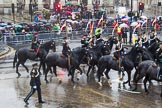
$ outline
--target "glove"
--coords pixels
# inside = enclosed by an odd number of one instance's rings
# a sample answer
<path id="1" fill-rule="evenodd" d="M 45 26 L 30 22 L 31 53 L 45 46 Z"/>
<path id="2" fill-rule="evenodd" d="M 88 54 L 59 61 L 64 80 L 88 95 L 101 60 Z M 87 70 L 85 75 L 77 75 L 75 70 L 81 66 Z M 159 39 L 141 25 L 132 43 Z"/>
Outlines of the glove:
<path id="1" fill-rule="evenodd" d="M 34 89 L 38 88 L 36 87 L 38 86 L 33 86 Z"/>

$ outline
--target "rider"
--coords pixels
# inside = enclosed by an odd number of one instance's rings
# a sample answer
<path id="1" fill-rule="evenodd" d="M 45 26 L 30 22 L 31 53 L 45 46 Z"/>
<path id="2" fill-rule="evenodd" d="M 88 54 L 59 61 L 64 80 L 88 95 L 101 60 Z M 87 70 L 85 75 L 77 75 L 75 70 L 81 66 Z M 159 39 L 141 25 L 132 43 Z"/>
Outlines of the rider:
<path id="1" fill-rule="evenodd" d="M 161 76 L 162 72 L 162 42 L 158 42 L 160 43 L 159 48 L 157 51 L 157 62 L 160 68 L 158 75 L 158 78 L 160 74 Z"/>
<path id="2" fill-rule="evenodd" d="M 142 47 L 144 48 L 148 48 L 149 47 L 149 43 L 145 33 L 144 31 L 144 34 L 142 38 Z"/>
<path id="3" fill-rule="evenodd" d="M 40 41 L 39 43 L 37 36 L 38 38 L 38 33 L 36 32 L 34 32 L 34 35 L 32 40 L 31 49 L 35 49 L 34 50 L 36 53 L 36 57 L 37 57 L 39 49 Z"/>
<path id="4" fill-rule="evenodd" d="M 121 69 L 121 65 L 122 61 L 123 50 L 122 39 L 119 39 L 117 44 L 116 45 L 115 49 L 114 56 L 118 61 L 119 67 L 119 69 Z"/>
<path id="5" fill-rule="evenodd" d="M 68 57 L 68 56 L 71 51 L 70 47 L 69 47 L 67 38 L 66 37 L 64 38 L 65 40 L 63 44 L 62 54 L 66 57 Z"/>
<path id="6" fill-rule="evenodd" d="M 97 47 L 102 43 L 103 43 L 104 39 L 103 41 L 101 34 L 101 29 L 98 29 L 98 31 L 95 31 L 96 40 L 94 46 Z"/>
<path id="7" fill-rule="evenodd" d="M 86 34 L 82 37 L 81 42 L 83 48 L 87 48 L 89 43 L 88 40 L 89 40 Z"/>
<path id="8" fill-rule="evenodd" d="M 153 30 L 150 34 L 150 45 L 152 45 L 155 41 L 156 43 L 157 38 L 158 39 L 155 32 Z"/>
<path id="9" fill-rule="evenodd" d="M 142 37 L 141 36 L 143 35 L 139 34 L 138 36 L 138 40 L 137 38 L 135 45 L 137 47 L 138 46 L 142 46 Z"/>

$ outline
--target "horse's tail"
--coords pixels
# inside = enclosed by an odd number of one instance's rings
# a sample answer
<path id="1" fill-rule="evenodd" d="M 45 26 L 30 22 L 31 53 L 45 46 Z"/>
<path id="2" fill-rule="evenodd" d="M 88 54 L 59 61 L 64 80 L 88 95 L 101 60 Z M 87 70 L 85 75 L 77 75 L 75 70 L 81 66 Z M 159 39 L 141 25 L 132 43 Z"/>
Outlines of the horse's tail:
<path id="1" fill-rule="evenodd" d="M 13 64 L 13 68 L 15 68 L 15 64 L 17 61 L 17 50 L 15 53 Z"/>

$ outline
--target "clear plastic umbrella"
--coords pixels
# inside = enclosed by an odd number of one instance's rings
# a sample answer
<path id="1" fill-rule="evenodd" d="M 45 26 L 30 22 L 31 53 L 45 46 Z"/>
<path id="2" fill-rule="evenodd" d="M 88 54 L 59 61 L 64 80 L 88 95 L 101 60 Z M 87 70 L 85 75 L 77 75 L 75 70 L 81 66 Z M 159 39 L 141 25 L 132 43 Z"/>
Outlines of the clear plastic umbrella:
<path id="1" fill-rule="evenodd" d="M 137 22 L 132 22 L 130 26 L 134 26 L 133 27 L 137 25 L 139 23 Z"/>
<path id="2" fill-rule="evenodd" d="M 119 27 L 124 28 L 128 28 L 129 26 L 125 23 L 123 23 L 119 25 Z"/>

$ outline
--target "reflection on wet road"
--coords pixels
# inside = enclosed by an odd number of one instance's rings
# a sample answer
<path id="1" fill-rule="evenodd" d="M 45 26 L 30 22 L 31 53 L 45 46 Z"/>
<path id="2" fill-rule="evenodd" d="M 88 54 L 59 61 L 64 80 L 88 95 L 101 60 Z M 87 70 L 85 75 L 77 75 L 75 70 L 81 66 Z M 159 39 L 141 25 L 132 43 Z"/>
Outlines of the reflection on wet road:
<path id="1" fill-rule="evenodd" d="M 161 108 L 162 105 L 161 100 L 159 95 L 160 93 L 160 87 L 157 82 L 153 82 L 153 86 L 151 86 L 150 91 L 148 95 L 144 93 L 143 87 L 144 86 L 139 84 L 138 91 L 138 92 L 131 93 L 126 91 L 123 87 L 122 82 L 117 79 L 117 72 L 113 71 L 110 72 L 110 76 L 112 80 L 112 85 L 110 86 L 108 85 L 106 80 L 103 80 L 104 84 L 103 87 L 99 87 L 93 74 L 93 73 L 89 76 L 91 76 L 87 81 L 87 78 L 85 74 L 81 76 L 79 81 L 75 80 L 77 82 L 74 84 L 71 82 L 70 77 L 67 76 L 67 72 L 65 70 L 65 74 L 63 77 L 62 83 L 60 84 L 58 83 L 58 79 L 54 76 L 49 84 L 46 84 L 44 80 L 44 76 L 41 76 L 42 88 L 42 94 L 43 98 L 46 102 L 47 103 L 41 105 L 37 103 L 37 94 L 35 93 L 33 97 L 29 100 L 29 108 L 156 108 Z M 28 74 L 23 70 L 25 69 L 20 68 L 20 70 L 22 74 L 21 78 L 17 79 L 16 76 L 18 76 L 14 73 L 14 69 L 10 68 L 8 69 L 1 69 L 0 80 L 0 98 L 0 104 L 1 108 L 5 108 L 7 104 L 7 108 L 23 108 L 25 104 L 24 105 L 23 99 L 27 94 L 29 92 L 30 88 L 29 84 L 30 78 L 28 78 Z M 130 89 L 126 84 L 126 89 Z M 48 79 L 50 79 L 50 75 L 49 73 Z M 122 89 L 118 89 L 119 86 Z M 127 78 L 126 75 L 124 80 Z M 60 70 L 62 69 L 57 69 Z"/>

